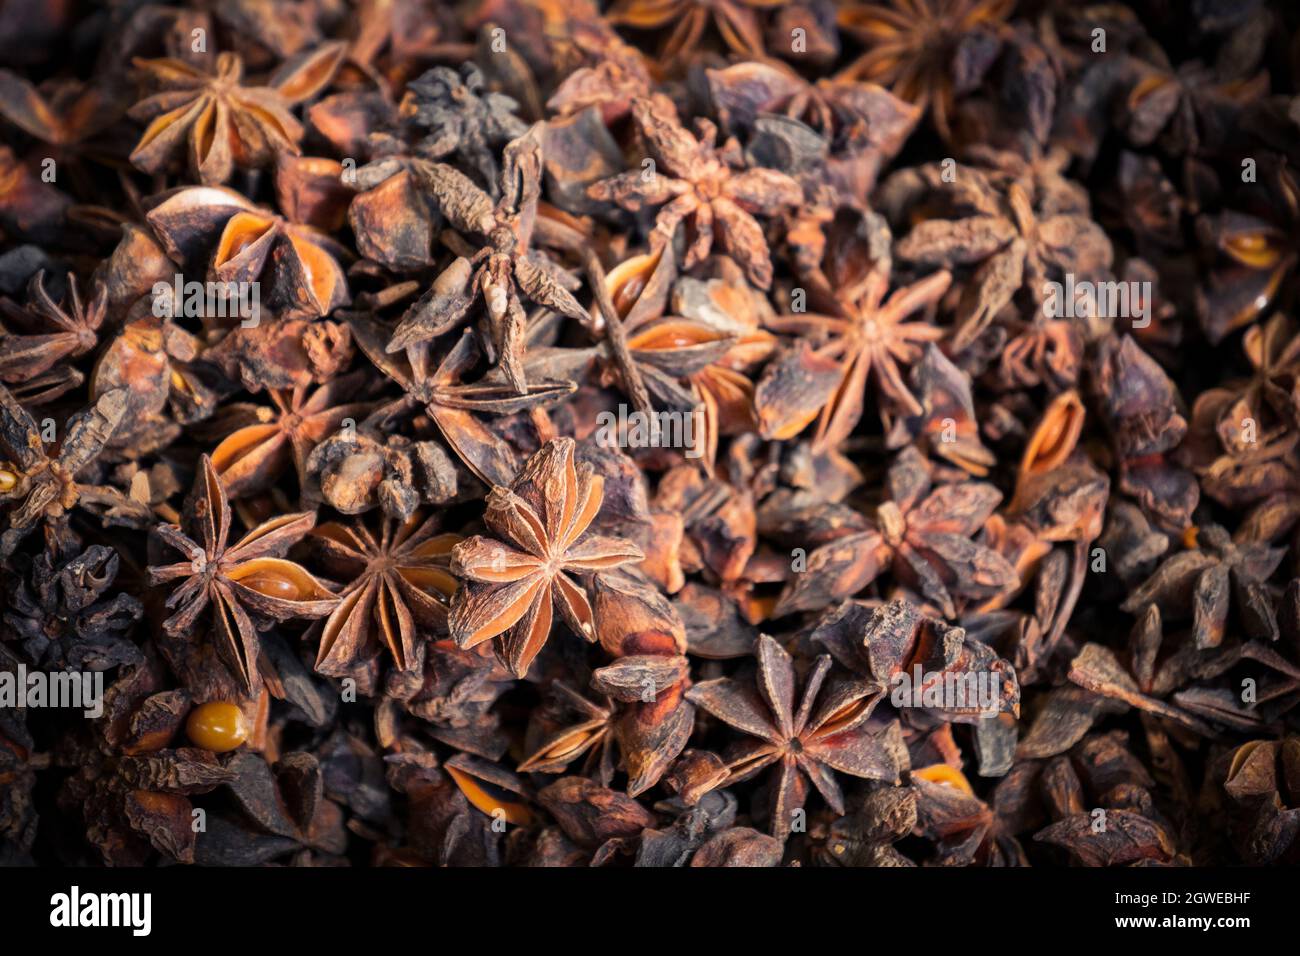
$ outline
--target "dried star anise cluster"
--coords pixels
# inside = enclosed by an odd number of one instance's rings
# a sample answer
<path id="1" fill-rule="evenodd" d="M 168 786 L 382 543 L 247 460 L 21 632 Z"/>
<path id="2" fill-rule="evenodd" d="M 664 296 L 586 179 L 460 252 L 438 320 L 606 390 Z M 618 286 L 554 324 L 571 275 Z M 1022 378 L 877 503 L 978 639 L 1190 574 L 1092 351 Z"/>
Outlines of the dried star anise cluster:
<path id="1" fill-rule="evenodd" d="M 101 713 L 0 702 L 0 864 L 787 866 L 1296 864 L 1300 855 L 1300 15 L 1292 2 L 1079 4 L 1023 0 L 552 0 L 12 5 L 0 41 L 0 671 L 93 674 L 105 687 Z"/>

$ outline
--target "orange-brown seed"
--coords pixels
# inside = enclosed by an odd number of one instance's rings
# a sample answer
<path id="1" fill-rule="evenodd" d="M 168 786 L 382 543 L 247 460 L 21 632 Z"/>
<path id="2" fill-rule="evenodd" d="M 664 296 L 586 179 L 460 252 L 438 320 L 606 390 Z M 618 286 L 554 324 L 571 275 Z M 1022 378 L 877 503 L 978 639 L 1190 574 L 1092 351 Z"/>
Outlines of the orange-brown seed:
<path id="1" fill-rule="evenodd" d="M 187 719 L 186 730 L 189 739 L 197 746 L 218 753 L 226 752 L 237 748 L 247 740 L 251 728 L 247 719 L 237 704 L 221 701 L 216 701 L 203 704 L 193 710 Z"/>

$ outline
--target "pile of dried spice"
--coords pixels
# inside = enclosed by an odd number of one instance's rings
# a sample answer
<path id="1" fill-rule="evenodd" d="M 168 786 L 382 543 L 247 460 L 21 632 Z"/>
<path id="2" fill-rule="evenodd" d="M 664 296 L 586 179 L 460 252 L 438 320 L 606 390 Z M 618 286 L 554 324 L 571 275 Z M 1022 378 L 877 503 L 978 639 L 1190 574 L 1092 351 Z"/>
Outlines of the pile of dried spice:
<path id="1" fill-rule="evenodd" d="M 193 0 L 187 3 L 4 1 L 0 18 L 0 864 L 1161 866 L 1300 861 L 1300 14 L 1290 0 L 795 0 L 491 0 Z"/>

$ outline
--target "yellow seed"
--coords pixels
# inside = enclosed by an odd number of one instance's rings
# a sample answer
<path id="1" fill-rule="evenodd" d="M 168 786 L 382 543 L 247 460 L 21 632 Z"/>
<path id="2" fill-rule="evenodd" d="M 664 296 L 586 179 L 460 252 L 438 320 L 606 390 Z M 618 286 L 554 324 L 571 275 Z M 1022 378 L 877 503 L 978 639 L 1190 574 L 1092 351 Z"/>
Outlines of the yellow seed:
<path id="1" fill-rule="evenodd" d="M 230 751 L 242 745 L 250 734 L 249 722 L 239 707 L 231 702 L 215 701 L 203 704 L 193 710 L 187 720 L 186 731 L 189 738 L 196 746 L 218 753 Z"/>
<path id="2" fill-rule="evenodd" d="M 5 469 L 0 469 L 0 493 L 6 493 L 14 489 L 18 483 L 19 477 L 15 472 Z"/>

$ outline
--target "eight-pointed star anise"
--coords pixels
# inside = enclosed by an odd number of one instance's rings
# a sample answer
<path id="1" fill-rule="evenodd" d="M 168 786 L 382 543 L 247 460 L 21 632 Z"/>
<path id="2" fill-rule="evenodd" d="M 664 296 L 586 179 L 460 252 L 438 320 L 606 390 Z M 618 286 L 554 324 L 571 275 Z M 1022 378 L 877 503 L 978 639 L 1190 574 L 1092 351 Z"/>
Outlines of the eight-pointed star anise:
<path id="1" fill-rule="evenodd" d="M 183 579 L 166 600 L 166 607 L 174 612 L 163 623 L 164 630 L 174 637 L 190 634 L 203 611 L 211 604 L 218 655 L 251 696 L 260 681 L 258 662 L 260 647 L 253 615 L 261 619 L 320 618 L 330 613 L 340 600 L 302 566 L 283 558 L 288 549 L 312 529 L 316 516 L 310 512 L 280 515 L 258 525 L 232 545 L 228 544 L 232 516 L 227 494 L 210 458 L 204 455 L 201 460 L 193 491 L 187 503 L 184 517 L 188 533 L 173 525 L 161 524 L 153 529 L 159 540 L 187 557 L 186 561 L 147 569 L 151 586 Z"/>
<path id="2" fill-rule="evenodd" d="M 686 64 L 697 51 L 710 23 L 714 24 L 718 34 L 732 52 L 750 59 L 761 59 L 765 57 L 762 27 L 759 17 L 760 9 L 780 6 L 783 0 L 620 0 L 607 14 L 613 24 L 645 30 L 672 28 L 656 59 L 667 66 L 679 67 Z"/>
<path id="3" fill-rule="evenodd" d="M 924 411 L 904 381 L 899 366 L 914 365 L 922 356 L 924 344 L 940 340 L 946 331 L 926 321 L 905 321 L 909 316 L 936 303 L 948 289 L 952 275 L 942 270 L 886 296 L 889 286 L 888 270 L 872 268 L 859 282 L 836 293 L 832 314 L 793 314 L 769 321 L 776 330 L 830 339 L 814 352 L 793 352 L 767 369 L 756 391 L 756 406 L 764 436 L 785 439 L 796 435 L 815 417 L 819 418 L 813 445 L 819 449 L 833 448 L 847 438 L 860 419 L 867 380 L 873 377 L 880 395 L 882 419 L 889 420 L 896 414 L 918 416 Z M 808 401 L 793 403 L 785 400 L 799 378 L 814 381 Z"/>
<path id="4" fill-rule="evenodd" d="M 485 522 L 497 538 L 474 536 L 454 548 L 452 569 L 464 582 L 453 600 L 449 624 L 453 638 L 464 648 L 495 638 L 498 657 L 519 677 L 523 677 L 550 634 L 555 606 L 571 629 L 589 641 L 595 640 L 590 603 L 585 588 L 569 575 L 593 573 L 643 559 L 643 552 L 629 541 L 586 532 L 599 512 L 604 496 L 604 481 L 588 464 L 574 465 L 575 443 L 571 438 L 556 438 L 546 444 L 529 461 L 508 488 L 496 485 L 487 498 Z"/>
<path id="5" fill-rule="evenodd" d="M 75 276 L 69 273 L 67 283 L 67 296 L 62 306 L 56 304 L 45 287 L 45 272 L 37 271 L 28 284 L 28 306 L 21 308 L 7 299 L 0 300 L 0 379 L 9 385 L 23 385 L 29 403 L 50 401 L 82 383 L 84 377 L 69 361 L 92 351 L 98 345 L 98 333 L 107 313 L 108 289 L 102 282 L 94 282 L 89 300 L 84 302 L 77 289 Z"/>
<path id="6" fill-rule="evenodd" d="M 161 90 L 131 107 L 130 118 L 150 123 L 129 158 L 138 168 L 151 173 L 164 172 L 175 154 L 185 151 L 190 173 L 205 185 L 225 183 L 235 169 L 268 165 L 280 152 L 298 153 L 304 129 L 290 111 L 290 106 L 314 94 L 327 82 L 338 65 L 343 48 L 341 44 L 327 44 L 311 54 L 290 60 L 267 86 L 244 86 L 242 58 L 226 51 L 217 55 L 214 73 L 177 59 L 134 60 L 149 86 Z"/>
<path id="7" fill-rule="evenodd" d="M 376 367 L 404 389 L 405 395 L 375 414 L 387 421 L 421 406 L 441 431 L 446 444 L 485 485 L 508 484 L 520 466 L 512 447 L 480 418 L 479 414 L 508 415 L 552 402 L 575 391 L 574 383 L 533 377 L 520 394 L 504 380 L 464 383 L 461 378 L 479 362 L 479 352 L 474 335 L 466 329 L 450 350 L 437 361 L 431 353 L 432 342 L 418 342 L 397 353 L 384 351 L 390 330 L 379 322 L 360 314 L 349 319 L 356 343 Z"/>
<path id="8" fill-rule="evenodd" d="M 748 280 L 762 289 L 770 288 L 773 272 L 769 249 L 754 214 L 773 215 L 800 204 L 804 194 L 798 183 L 785 173 L 762 167 L 746 169 L 739 143 L 733 138 L 717 147 L 717 129 L 709 120 L 698 120 L 699 138 L 684 129 L 675 115 L 666 115 L 656 100 L 644 99 L 633 103 L 632 115 L 655 167 L 639 168 L 593 184 L 587 191 L 592 198 L 614 203 L 634 213 L 646 206 L 660 205 L 650 245 L 654 252 L 671 243 L 680 222 L 687 221 L 691 237 L 681 267 L 689 270 L 705 259 L 712 248 L 716 228 L 722 248 L 745 270 Z"/>
<path id="9" fill-rule="evenodd" d="M 1015 151 L 971 148 L 981 167 L 957 167 L 954 180 L 939 163 L 901 172 L 881 189 L 887 193 L 897 184 L 901 195 L 924 182 L 923 203 L 902 202 L 891 213 L 892 220 L 907 219 L 912 227 L 898 242 L 894 252 L 900 261 L 919 268 L 977 267 L 960 301 L 952 347 L 956 352 L 965 349 L 1023 290 L 1039 316 L 1060 317 L 1067 312 L 1064 303 L 1051 303 L 1048 281 L 1072 274 L 1076 281 L 1108 280 L 1113 258 L 1112 242 L 1091 218 L 1087 192 L 1061 174 L 1070 157 L 1062 150 L 1028 149 L 1028 158 Z M 1017 345 L 1017 351 L 1036 349 L 1031 335 L 1029 342 Z M 1078 310 L 1088 309 L 1088 302 L 1073 303 Z M 1059 337 L 1060 328 L 1048 330 Z"/>
<path id="10" fill-rule="evenodd" d="M 830 601 L 852 596 L 876 578 L 888 566 L 898 582 L 914 589 L 941 609 L 946 618 L 956 617 L 958 598 L 989 597 L 1019 586 L 1019 573 L 1002 555 L 971 539 L 991 515 L 1003 496 L 992 484 L 965 480 L 931 489 L 930 467 L 913 445 L 897 456 L 888 473 L 886 484 L 890 497 L 877 508 L 876 520 L 869 530 L 836 538 L 809 554 L 806 570 L 797 574 L 781 597 L 773 616 L 825 606 Z"/>
<path id="11" fill-rule="evenodd" d="M 723 785 L 740 782 L 775 764 L 771 817 L 771 832 L 781 838 L 791 831 L 795 813 L 805 805 L 809 780 L 838 815 L 846 813 L 842 793 L 832 771 L 836 770 L 856 777 L 897 783 L 907 755 L 896 722 L 877 729 L 866 723 L 882 695 L 878 684 L 860 679 L 828 678 L 832 664 L 830 655 L 818 655 L 797 700 L 797 680 L 793 659 L 771 636 L 761 635 L 757 645 L 758 672 L 754 684 L 729 677 L 698 683 L 687 694 L 688 699 L 729 725 L 755 738 L 732 745 L 724 757 L 729 773 Z"/>
<path id="12" fill-rule="evenodd" d="M 1192 618 L 1195 645 L 1201 649 L 1218 647 L 1226 636 L 1230 603 L 1235 608 L 1241 628 L 1250 638 L 1277 641 L 1278 628 L 1266 582 L 1284 558 L 1285 550 L 1257 542 L 1234 542 L 1225 529 L 1216 525 L 1206 525 L 1196 531 L 1197 547 L 1180 552 L 1165 560 L 1148 580 L 1133 591 L 1120 607 L 1128 613 L 1137 613 L 1150 604 L 1157 606 L 1165 617 Z"/>
<path id="13" fill-rule="evenodd" d="M 378 535 L 360 519 L 350 524 L 330 522 L 313 529 L 309 539 L 319 550 L 329 572 L 350 583 L 341 591 L 341 600 L 322 627 L 316 671 L 333 676 L 347 676 L 382 648 L 387 648 L 399 670 L 409 670 L 418 664 L 417 643 L 423 633 L 427 637 L 433 630 L 446 630 L 447 604 L 458 584 L 449 571 L 451 549 L 461 540 L 459 535 L 438 532 L 438 519 L 417 512 L 404 522 L 383 519 Z"/>
<path id="14" fill-rule="evenodd" d="M 845 77 L 884 85 L 900 98 L 930 112 L 934 128 L 947 140 L 958 94 L 977 84 L 998 51 L 1000 32 L 1015 6 L 1015 0 L 895 0 L 889 3 L 846 3 L 838 9 L 838 22 L 844 30 L 858 38 L 868 49 L 839 75 Z"/>
<path id="15" fill-rule="evenodd" d="M 435 199 L 445 217 L 456 229 L 485 237 L 488 243 L 476 251 L 468 248 L 437 277 L 428 292 L 406 313 L 386 348 L 391 354 L 428 340 L 458 325 L 481 295 L 486 306 L 490 328 L 489 357 L 498 362 L 510 385 L 521 395 L 526 391 L 524 360 L 527 319 L 521 297 L 583 322 L 588 316 L 566 286 L 568 275 L 531 246 L 542 186 L 542 150 L 537 127 L 505 147 L 500 184 L 501 199 L 494 205 L 490 197 L 459 170 L 444 164 L 418 160 L 414 166 L 425 188 Z"/>
<path id="16" fill-rule="evenodd" d="M 356 373 L 340 377 L 310 393 L 303 387 L 287 390 L 269 390 L 275 411 L 259 407 L 238 409 L 251 412 L 254 420 L 230 433 L 212 452 L 212 459 L 230 497 L 237 498 L 265 491 L 292 462 L 298 475 L 300 488 L 305 485 L 307 459 L 317 444 L 336 431 L 349 419 L 358 422 L 370 407 L 367 403 L 344 401 L 356 394 L 364 379 Z"/>

